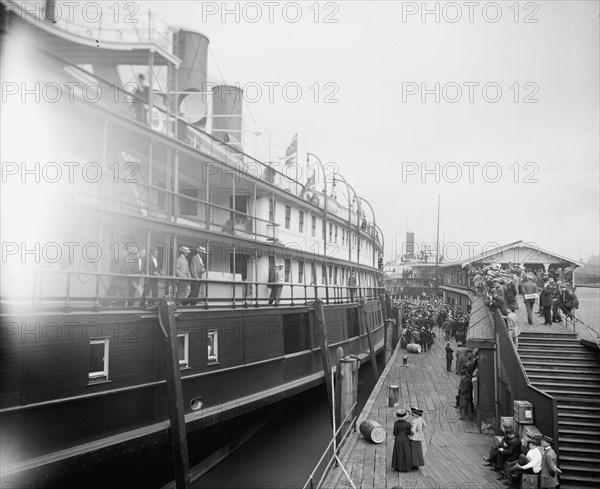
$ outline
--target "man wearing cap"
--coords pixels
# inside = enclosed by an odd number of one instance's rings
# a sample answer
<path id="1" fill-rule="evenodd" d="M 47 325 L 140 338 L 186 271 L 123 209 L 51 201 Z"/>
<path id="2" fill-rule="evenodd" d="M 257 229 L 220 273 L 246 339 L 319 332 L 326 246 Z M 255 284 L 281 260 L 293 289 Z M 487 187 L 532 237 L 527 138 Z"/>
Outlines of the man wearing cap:
<path id="1" fill-rule="evenodd" d="M 206 251 L 205 247 L 200 246 L 196 249 L 196 253 L 192 257 L 190 261 L 190 274 L 193 279 L 202 279 L 205 271 L 205 266 L 200 254 Z M 195 305 L 197 302 L 196 298 L 200 298 L 204 297 L 204 284 L 196 281 L 192 281 L 191 285 L 188 304 Z"/>
<path id="2" fill-rule="evenodd" d="M 281 295 L 283 287 L 284 279 L 283 264 L 279 264 L 275 266 L 274 280 L 272 284 L 270 284 L 271 288 L 271 292 L 268 305 L 274 304 L 278 306 Z"/>
<path id="3" fill-rule="evenodd" d="M 513 462 L 517 461 L 521 452 L 521 440 L 515 434 L 513 428 L 509 427 L 505 429 L 508 440 L 505 447 L 501 447 L 498 451 L 498 455 L 496 459 L 496 470 L 501 471 L 503 470 L 505 462 Z"/>
<path id="4" fill-rule="evenodd" d="M 191 278 L 190 269 L 187 257 L 190 252 L 189 248 L 186 246 L 179 247 L 179 255 L 176 262 L 176 277 L 178 278 L 176 296 L 177 299 L 184 299 L 188 297 L 191 289 L 190 282 L 187 280 L 180 280 L 183 279 L 187 279 Z M 180 305 L 184 304 L 186 302 L 181 300 L 176 302 Z"/>
<path id="5" fill-rule="evenodd" d="M 542 452 L 538 445 L 538 441 L 535 439 L 528 439 L 527 444 L 528 450 L 526 455 L 522 454 L 520 455 L 518 460 L 514 464 L 510 464 L 510 468 L 507 474 L 508 483 L 505 483 L 511 487 L 517 488 L 520 487 L 521 480 L 523 473 L 534 474 L 540 473 L 542 461 Z"/>
<path id="6" fill-rule="evenodd" d="M 573 309 L 578 309 L 579 305 L 578 299 L 574 291 L 568 290 L 566 284 L 561 284 L 559 293 L 558 306 L 565 315 L 566 319 L 573 318 L 574 313 Z"/>
<path id="7" fill-rule="evenodd" d="M 557 456 L 555 452 L 550 445 L 553 440 L 551 437 L 543 436 L 540 442 L 543 450 L 541 468 L 541 479 L 540 488 L 554 488 L 559 484 L 557 476 L 563 472 L 556 466 Z"/>

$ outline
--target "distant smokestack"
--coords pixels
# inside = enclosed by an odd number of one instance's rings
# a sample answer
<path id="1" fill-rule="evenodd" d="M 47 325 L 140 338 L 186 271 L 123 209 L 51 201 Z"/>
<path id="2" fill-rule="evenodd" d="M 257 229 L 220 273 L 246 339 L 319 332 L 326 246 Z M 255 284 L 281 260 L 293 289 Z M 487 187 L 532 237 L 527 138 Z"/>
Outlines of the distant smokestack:
<path id="1" fill-rule="evenodd" d="M 241 150 L 242 150 L 242 114 L 243 92 L 241 88 L 223 84 L 212 88 L 213 94 L 212 100 L 213 104 L 212 129 L 213 136 Z"/>
<path id="2" fill-rule="evenodd" d="M 410 232 L 406 232 L 406 257 L 410 259 L 414 258 L 414 233 Z"/>

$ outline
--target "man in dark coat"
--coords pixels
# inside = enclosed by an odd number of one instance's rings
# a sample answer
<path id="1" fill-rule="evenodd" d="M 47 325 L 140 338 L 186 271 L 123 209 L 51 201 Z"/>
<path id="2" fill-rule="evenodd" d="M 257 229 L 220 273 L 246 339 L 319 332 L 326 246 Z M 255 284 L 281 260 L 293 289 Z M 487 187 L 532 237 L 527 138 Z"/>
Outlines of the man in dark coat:
<path id="1" fill-rule="evenodd" d="M 542 456 L 541 475 L 540 488 L 555 488 L 558 484 L 558 480 L 557 476 L 563 472 L 556 466 L 557 456 L 555 452 L 550 445 L 553 439 L 545 435 L 541 440 L 541 445 L 544 451 Z"/>
<path id="2" fill-rule="evenodd" d="M 569 291 L 564 283 L 560 288 L 559 296 L 558 301 L 558 307 L 562 310 L 565 315 L 567 319 L 572 318 L 574 313 L 573 309 L 578 309 L 579 305 L 578 299 L 574 291 Z"/>
<path id="3" fill-rule="evenodd" d="M 545 286 L 541 293 L 540 298 L 540 302 L 543 309 L 544 317 L 544 325 L 552 326 L 552 317 L 553 295 L 553 290 L 552 283 L 548 282 Z"/>
<path id="4" fill-rule="evenodd" d="M 446 354 L 447 370 L 449 372 L 451 372 L 451 368 L 453 359 L 453 355 L 454 351 L 451 347 L 450 342 L 447 342 L 445 349 Z"/>
<path id="5" fill-rule="evenodd" d="M 459 401 L 460 416 L 459 417 L 460 420 L 465 420 L 468 414 L 470 420 L 473 420 L 472 401 L 473 396 L 472 391 L 472 380 L 471 375 L 463 371 L 461 380 L 458 391 Z"/>

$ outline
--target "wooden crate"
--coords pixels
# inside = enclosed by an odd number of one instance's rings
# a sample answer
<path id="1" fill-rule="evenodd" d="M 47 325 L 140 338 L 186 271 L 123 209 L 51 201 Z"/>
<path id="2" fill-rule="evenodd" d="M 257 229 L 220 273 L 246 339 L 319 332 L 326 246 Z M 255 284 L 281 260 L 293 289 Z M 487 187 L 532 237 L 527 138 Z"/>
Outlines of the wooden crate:
<path id="1" fill-rule="evenodd" d="M 539 474 L 531 474 L 523 473 L 522 477 L 521 488 L 522 489 L 538 489 L 538 482 Z"/>
<path id="2" fill-rule="evenodd" d="M 533 407 L 531 403 L 527 401 L 523 401 L 515 400 L 513 403 L 514 414 L 514 418 L 517 423 L 526 424 L 533 424 L 534 420 L 533 413 Z"/>
<path id="3" fill-rule="evenodd" d="M 542 433 L 538 430 L 536 426 L 532 424 L 525 424 L 517 423 L 517 429 L 516 431 L 520 439 L 523 440 L 525 437 L 530 438 L 537 438 L 542 437 Z"/>

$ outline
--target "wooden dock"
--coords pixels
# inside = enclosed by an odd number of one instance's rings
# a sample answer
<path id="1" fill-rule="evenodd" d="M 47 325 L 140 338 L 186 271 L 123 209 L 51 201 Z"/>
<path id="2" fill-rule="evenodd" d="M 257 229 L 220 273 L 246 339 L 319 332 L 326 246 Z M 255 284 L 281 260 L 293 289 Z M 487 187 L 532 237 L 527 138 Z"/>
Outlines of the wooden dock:
<path id="1" fill-rule="evenodd" d="M 458 410 L 454 406 L 460 377 L 453 372 L 446 372 L 445 345 L 439 329 L 434 328 L 438 337 L 430 352 L 418 354 L 410 354 L 398 346 L 358 419 L 357 427 L 365 419 L 379 422 L 387 432 L 386 440 L 380 444 L 374 444 L 366 440 L 359 432 L 351 434 L 341 452 L 340 459 L 351 477 L 355 487 L 381 489 L 397 486 L 404 488 L 455 488 L 488 489 L 505 487 L 497 478 L 498 474 L 483 465 L 482 456 L 487 455 L 493 443 L 493 436 L 481 434 L 476 422 L 459 420 Z M 427 424 L 425 431 L 426 439 L 424 445 L 425 465 L 421 470 L 404 473 L 395 472 L 390 466 L 394 440 L 392 433 L 397 407 L 388 407 L 388 385 L 398 385 L 400 389 L 400 406 L 405 408 L 416 407 L 424 411 L 423 417 Z M 331 470 L 322 487 L 327 488 L 352 488 L 339 466 Z M 408 367 L 402 367 L 404 356 L 408 356 Z M 452 339 L 451 346 L 456 350 L 456 343 Z"/>

